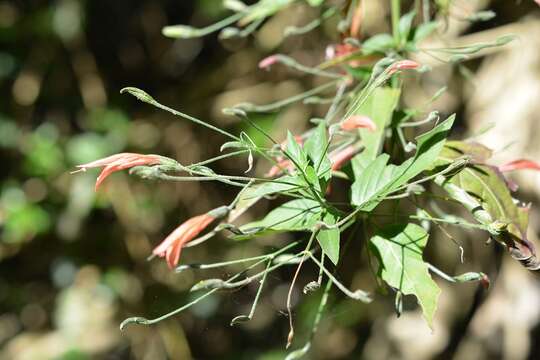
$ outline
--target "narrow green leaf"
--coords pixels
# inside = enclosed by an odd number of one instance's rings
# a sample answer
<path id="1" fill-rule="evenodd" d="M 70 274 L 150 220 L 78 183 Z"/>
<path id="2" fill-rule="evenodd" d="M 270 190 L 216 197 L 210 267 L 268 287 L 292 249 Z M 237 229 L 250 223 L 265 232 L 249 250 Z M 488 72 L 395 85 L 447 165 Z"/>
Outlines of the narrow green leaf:
<path id="1" fill-rule="evenodd" d="M 383 34 L 377 34 L 363 42 L 362 47 L 362 53 L 365 55 L 369 55 L 375 53 L 385 53 L 389 50 L 395 48 L 395 42 L 393 36 L 384 32 Z"/>
<path id="2" fill-rule="evenodd" d="M 299 145 L 290 131 L 288 131 L 287 136 L 287 146 L 286 150 L 287 152 L 298 166 L 300 166 L 303 171 L 307 165 L 307 158 L 301 146 Z"/>
<path id="3" fill-rule="evenodd" d="M 437 305 L 440 289 L 430 276 L 427 264 L 422 260 L 423 252 L 428 240 L 428 235 L 423 228 L 415 224 L 397 224 L 384 228 L 370 239 L 371 249 L 380 260 L 379 275 L 387 284 L 406 295 L 415 295 L 422 309 L 423 315 L 429 326 L 432 327 L 433 320 Z"/>
<path id="4" fill-rule="evenodd" d="M 443 147 L 448 133 L 454 121 L 454 117 L 452 116 L 431 130 L 417 137 L 417 151 L 414 157 L 407 160 L 399 166 L 393 165 L 386 165 L 390 156 L 386 154 L 382 154 L 374 160 L 365 168 L 356 167 L 355 172 L 355 180 L 351 188 L 351 203 L 365 211 L 370 211 L 380 202 L 385 195 L 397 189 L 422 172 L 432 167 Z"/>
<path id="5" fill-rule="evenodd" d="M 416 10 L 415 12 L 414 10 L 410 12 L 401 17 L 398 26 L 400 36 L 400 40 L 401 44 L 404 44 L 408 39 L 410 34 L 413 21 L 416 15 Z"/>
<path id="6" fill-rule="evenodd" d="M 317 239 L 321 247 L 324 252 L 332 262 L 335 266 L 339 261 L 340 243 L 340 232 L 338 228 L 330 229 L 322 230 L 317 234 Z M 327 212 L 323 217 L 323 221 L 327 224 L 332 225 L 338 221 L 338 217 L 330 212 Z"/>
<path id="7" fill-rule="evenodd" d="M 285 193 L 288 191 L 297 190 L 303 186 L 298 183 L 298 178 L 290 176 L 284 176 L 275 180 L 275 182 L 269 182 L 258 184 L 243 197 L 247 200 L 253 198 L 261 197 L 270 195 L 278 193 Z"/>
<path id="8" fill-rule="evenodd" d="M 325 123 L 321 122 L 310 137 L 306 141 L 304 145 L 304 150 L 311 160 L 316 171 L 317 176 L 328 181 L 331 176 L 331 163 L 327 155 L 328 146 L 327 131 Z"/>
<path id="9" fill-rule="evenodd" d="M 423 40 L 433 33 L 437 28 L 439 24 L 435 21 L 431 21 L 431 22 L 424 23 L 418 26 L 415 31 L 413 40 L 415 44 L 415 45 Z"/>
<path id="10" fill-rule="evenodd" d="M 272 210 L 261 220 L 242 225 L 240 229 L 249 233 L 253 231 L 257 236 L 271 232 L 294 231 L 303 231 L 312 230 L 316 223 L 320 220 L 321 214 L 321 209 L 319 203 L 315 201 L 307 199 L 297 199 L 286 203 Z M 244 236 L 237 236 L 236 239 L 244 239 Z"/>

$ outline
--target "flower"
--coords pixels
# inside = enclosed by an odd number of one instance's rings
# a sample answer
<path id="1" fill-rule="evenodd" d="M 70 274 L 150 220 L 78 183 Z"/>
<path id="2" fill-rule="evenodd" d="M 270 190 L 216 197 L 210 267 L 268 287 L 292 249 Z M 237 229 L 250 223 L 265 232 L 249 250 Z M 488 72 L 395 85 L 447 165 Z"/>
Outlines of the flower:
<path id="1" fill-rule="evenodd" d="M 210 213 L 203 214 L 193 217 L 184 222 L 169 235 L 153 250 L 153 254 L 161 257 L 165 257 L 169 268 L 172 269 L 176 267 L 179 261 L 181 251 L 184 245 L 193 239 L 211 223 L 217 218 Z"/>
<path id="2" fill-rule="evenodd" d="M 331 170 L 338 170 L 359 152 L 359 148 L 353 145 L 350 145 L 340 150 L 333 152 L 329 154 L 329 158 L 331 162 Z"/>
<path id="3" fill-rule="evenodd" d="M 417 69 L 420 65 L 420 64 L 412 60 L 406 60 L 408 59 L 404 60 L 398 61 L 391 65 L 388 74 L 391 75 L 401 70 Z"/>
<path id="4" fill-rule="evenodd" d="M 531 160 L 525 159 L 518 159 L 505 164 L 498 167 L 499 171 L 504 172 L 526 169 L 540 171 L 540 164 Z"/>
<path id="5" fill-rule="evenodd" d="M 103 167 L 103 169 L 96 181 L 95 190 L 97 191 L 102 182 L 111 174 L 114 172 L 138 166 L 147 165 L 156 165 L 161 163 L 161 157 L 158 155 L 145 155 L 134 153 L 120 153 L 88 163 L 75 166 L 80 169 L 77 171 L 85 171 L 89 168 L 98 168 Z"/>
<path id="6" fill-rule="evenodd" d="M 361 115 L 353 115 L 348 118 L 342 122 L 341 121 L 340 127 L 342 130 L 349 131 L 360 128 L 366 128 L 372 131 L 376 131 L 376 125 L 369 117 Z"/>
<path id="7" fill-rule="evenodd" d="M 260 61 L 258 65 L 259 68 L 262 69 L 268 70 L 272 65 L 276 64 L 279 60 L 279 55 L 275 54 L 267 57 Z"/>

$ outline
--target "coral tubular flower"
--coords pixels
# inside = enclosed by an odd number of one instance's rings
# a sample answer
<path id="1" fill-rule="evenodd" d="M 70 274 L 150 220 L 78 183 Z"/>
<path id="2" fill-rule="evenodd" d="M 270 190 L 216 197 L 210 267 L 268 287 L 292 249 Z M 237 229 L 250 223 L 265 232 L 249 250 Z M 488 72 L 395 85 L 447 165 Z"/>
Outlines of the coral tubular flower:
<path id="1" fill-rule="evenodd" d="M 338 170 L 344 165 L 348 162 L 359 152 L 359 148 L 353 145 L 350 145 L 338 151 L 330 153 L 329 156 L 331 163 L 331 170 Z"/>
<path id="2" fill-rule="evenodd" d="M 185 244 L 192 240 L 200 233 L 211 223 L 217 218 L 210 213 L 205 214 L 196 216 L 191 218 L 183 223 L 178 227 L 169 235 L 153 250 L 153 254 L 161 257 L 165 257 L 168 265 L 171 270 L 178 265 L 181 251 Z"/>
<path id="3" fill-rule="evenodd" d="M 279 59 L 279 55 L 275 54 L 267 57 L 260 61 L 258 65 L 259 68 L 262 69 L 268 70 L 271 66 L 277 63 Z"/>
<path id="4" fill-rule="evenodd" d="M 518 159 L 505 164 L 498 167 L 499 171 L 503 172 L 507 172 L 517 170 L 521 170 L 526 169 L 540 171 L 540 164 L 534 161 L 526 159 Z"/>
<path id="5" fill-rule="evenodd" d="M 371 131 L 376 131 L 376 125 L 369 117 L 361 115 L 353 115 L 348 118 L 342 122 L 341 121 L 340 128 L 346 131 L 351 131 L 355 129 L 363 128 L 367 128 Z"/>
<path id="6" fill-rule="evenodd" d="M 88 163 L 75 166 L 81 171 L 85 171 L 90 168 L 98 168 L 103 167 L 103 169 L 96 181 L 95 190 L 97 191 L 99 187 L 108 176 L 114 172 L 123 170 L 137 166 L 150 165 L 156 165 L 161 163 L 161 157 L 158 155 L 146 155 L 134 153 L 120 153 Z"/>
<path id="7" fill-rule="evenodd" d="M 389 71 L 388 74 L 391 75 L 399 71 L 404 70 L 408 70 L 417 69 L 420 65 L 420 64 L 412 60 L 402 60 L 396 62 L 392 65 L 391 66 Z"/>

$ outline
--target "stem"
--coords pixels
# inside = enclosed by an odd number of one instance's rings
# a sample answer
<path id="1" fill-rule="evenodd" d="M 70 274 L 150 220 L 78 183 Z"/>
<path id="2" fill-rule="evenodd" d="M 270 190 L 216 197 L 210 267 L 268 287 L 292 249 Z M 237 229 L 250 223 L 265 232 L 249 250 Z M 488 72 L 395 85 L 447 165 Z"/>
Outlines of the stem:
<path id="1" fill-rule="evenodd" d="M 294 335 L 294 331 L 292 314 L 291 307 L 291 301 L 293 288 L 299 274 L 302 266 L 306 258 L 307 254 L 311 254 L 309 250 L 310 250 L 312 243 L 319 231 L 320 230 L 314 230 L 311 235 L 305 250 L 303 253 L 301 260 L 293 277 L 288 293 L 287 298 L 287 302 L 286 304 L 288 313 L 290 330 L 287 341 L 286 348 L 289 348 L 292 342 Z"/>
<path id="2" fill-rule="evenodd" d="M 399 0 L 391 0 L 391 16 L 392 26 L 393 36 L 396 44 L 400 44 L 399 22 L 400 18 L 401 5 L 401 1 Z"/>
<path id="3" fill-rule="evenodd" d="M 353 299 L 368 303 L 372 300 L 367 292 L 361 290 L 357 290 L 353 292 L 346 287 L 334 277 L 332 273 L 323 266 L 311 252 L 308 252 L 308 254 L 313 261 L 322 269 L 329 278 L 344 294 Z"/>
<path id="4" fill-rule="evenodd" d="M 168 313 L 156 318 L 152 319 L 148 319 L 141 317 L 131 317 L 124 320 L 120 325 L 120 331 L 124 330 L 127 325 L 134 323 L 142 325 L 151 325 L 166 319 L 175 315 L 189 308 L 215 292 L 219 290 L 219 288 L 213 288 L 199 297 L 192 301 Z M 230 284 L 234 280 L 238 278 L 247 271 L 267 261 L 266 259 L 257 262 L 251 265 L 247 268 L 231 277 L 224 284 Z M 299 243 L 295 242 L 269 255 L 269 259 L 274 258 L 278 255 L 286 251 Z M 271 271 L 271 267 L 268 271 Z"/>
<path id="5" fill-rule="evenodd" d="M 251 320 L 255 312 L 256 306 L 257 308 L 258 301 L 262 292 L 263 287 L 266 280 L 267 275 L 269 272 L 270 266 L 272 262 L 272 260 L 268 260 L 267 266 L 264 273 L 263 277 L 260 282 L 260 284 L 252 305 L 249 315 L 241 315 L 236 317 L 232 319 L 230 325 L 232 326 L 236 323 L 242 321 L 247 321 Z"/>

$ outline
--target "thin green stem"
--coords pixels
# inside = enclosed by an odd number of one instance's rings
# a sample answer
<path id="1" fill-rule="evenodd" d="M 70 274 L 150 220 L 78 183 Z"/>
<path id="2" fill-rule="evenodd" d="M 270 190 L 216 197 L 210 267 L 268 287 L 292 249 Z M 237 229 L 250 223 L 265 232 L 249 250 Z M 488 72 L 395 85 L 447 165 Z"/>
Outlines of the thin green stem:
<path id="1" fill-rule="evenodd" d="M 399 24 L 401 8 L 401 1 L 399 0 L 391 0 L 391 15 L 392 29 L 394 40 L 396 44 L 400 44 L 400 39 Z"/>
<path id="2" fill-rule="evenodd" d="M 368 303 L 372 300 L 367 292 L 361 290 L 357 290 L 353 292 L 346 287 L 340 282 L 335 277 L 330 271 L 326 269 L 322 263 L 310 252 L 307 253 L 313 261 L 322 269 L 329 278 L 344 294 L 353 299 Z"/>
<path id="3" fill-rule="evenodd" d="M 319 231 L 318 229 L 312 232 L 305 250 L 304 251 L 300 263 L 299 263 L 288 291 L 286 304 L 289 320 L 289 324 L 290 328 L 286 348 L 289 348 L 292 342 L 294 335 L 294 330 L 292 313 L 291 306 L 292 292 L 297 278 L 300 272 L 302 266 L 306 258 L 307 254 L 311 254 L 310 249 L 315 238 Z"/>

